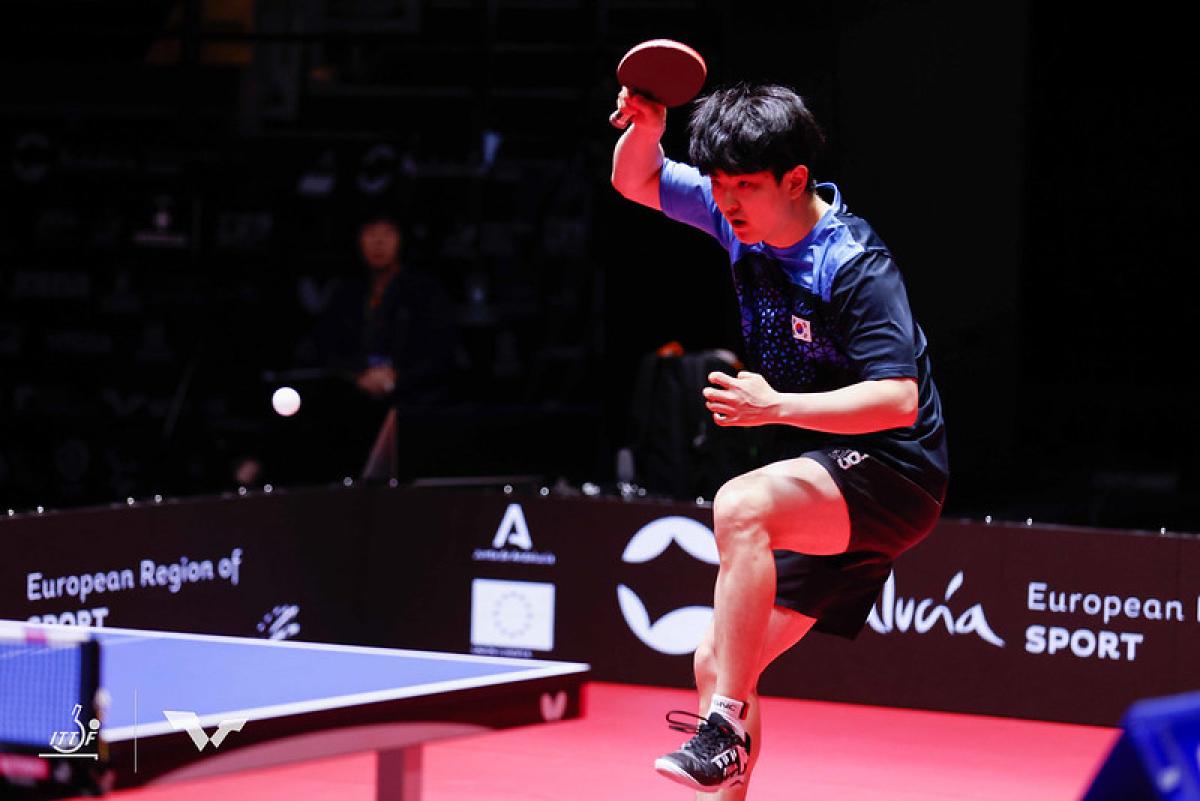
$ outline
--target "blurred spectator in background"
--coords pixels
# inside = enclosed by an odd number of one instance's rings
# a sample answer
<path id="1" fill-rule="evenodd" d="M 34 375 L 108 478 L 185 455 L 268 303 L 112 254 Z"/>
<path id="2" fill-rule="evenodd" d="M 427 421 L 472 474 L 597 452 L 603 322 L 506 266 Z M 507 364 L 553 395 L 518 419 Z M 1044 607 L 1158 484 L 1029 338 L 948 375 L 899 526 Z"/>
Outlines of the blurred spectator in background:
<path id="1" fill-rule="evenodd" d="M 457 339 L 453 307 L 439 281 L 422 271 L 405 266 L 402 260 L 402 228 L 395 217 L 381 213 L 366 217 L 358 229 L 358 247 L 365 270 L 338 279 L 330 301 L 316 327 L 314 343 L 320 365 L 352 374 L 359 391 L 373 399 L 387 399 L 402 407 L 430 405 L 449 399 Z"/>
<path id="2" fill-rule="evenodd" d="M 453 305 L 438 278 L 403 262 L 403 229 L 397 218 L 387 213 L 376 213 L 363 218 L 357 232 L 357 248 L 361 263 L 337 278 L 310 338 L 299 348 L 298 361 L 322 368 L 331 378 L 309 389 L 309 424 L 319 430 L 305 434 L 309 452 L 316 451 L 317 468 L 325 478 L 359 474 L 390 409 L 396 409 L 404 460 L 398 471 L 408 477 L 421 471 L 421 450 L 432 445 L 418 436 L 421 418 L 440 410 L 452 399 L 458 339 Z"/>

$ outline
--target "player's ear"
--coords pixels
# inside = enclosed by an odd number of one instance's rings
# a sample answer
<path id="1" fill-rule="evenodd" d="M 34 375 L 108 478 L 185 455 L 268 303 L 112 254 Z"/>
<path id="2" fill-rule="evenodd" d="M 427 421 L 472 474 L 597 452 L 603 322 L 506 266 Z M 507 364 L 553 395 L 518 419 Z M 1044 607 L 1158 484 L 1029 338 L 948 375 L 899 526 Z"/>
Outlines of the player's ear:
<path id="1" fill-rule="evenodd" d="M 786 173 L 784 177 L 786 188 L 790 197 L 797 198 L 801 196 L 807 188 L 809 180 L 809 171 L 806 165 L 801 164 L 794 167 Z"/>

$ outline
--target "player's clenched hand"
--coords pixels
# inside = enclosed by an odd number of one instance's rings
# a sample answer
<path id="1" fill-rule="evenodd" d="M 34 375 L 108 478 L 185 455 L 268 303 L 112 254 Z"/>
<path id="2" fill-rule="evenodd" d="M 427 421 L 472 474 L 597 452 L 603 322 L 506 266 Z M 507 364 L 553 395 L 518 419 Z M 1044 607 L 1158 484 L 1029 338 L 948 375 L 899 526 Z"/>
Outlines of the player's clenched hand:
<path id="1" fill-rule="evenodd" d="M 722 426 L 752 426 L 773 423 L 777 418 L 780 400 L 779 394 L 771 387 L 763 376 L 753 372 L 741 371 L 734 377 L 718 372 L 709 373 L 708 380 L 717 387 L 708 387 L 703 390 L 706 406 L 713 415 L 715 423 Z"/>
<path id="2" fill-rule="evenodd" d="M 666 107 L 632 91 L 623 86 L 617 98 L 617 110 L 628 116 L 630 125 L 636 126 L 641 130 L 661 137 L 666 125 Z"/>

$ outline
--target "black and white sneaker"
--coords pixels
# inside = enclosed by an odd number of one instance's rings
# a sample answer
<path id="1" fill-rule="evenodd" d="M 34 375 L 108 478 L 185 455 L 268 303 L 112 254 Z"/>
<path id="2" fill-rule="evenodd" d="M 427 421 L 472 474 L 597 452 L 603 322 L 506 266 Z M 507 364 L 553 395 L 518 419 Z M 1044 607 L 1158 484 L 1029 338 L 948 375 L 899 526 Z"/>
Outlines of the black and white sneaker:
<path id="1" fill-rule="evenodd" d="M 695 733 L 693 737 L 676 751 L 655 760 L 655 770 L 667 778 L 701 792 L 709 793 L 741 783 L 747 770 L 751 745 L 748 734 L 743 738 L 725 718 L 715 711 L 707 719 L 687 712 L 673 711 L 666 716 L 670 728 L 687 733 Z M 677 719 L 672 716 L 684 716 L 695 719 L 698 723 Z"/>

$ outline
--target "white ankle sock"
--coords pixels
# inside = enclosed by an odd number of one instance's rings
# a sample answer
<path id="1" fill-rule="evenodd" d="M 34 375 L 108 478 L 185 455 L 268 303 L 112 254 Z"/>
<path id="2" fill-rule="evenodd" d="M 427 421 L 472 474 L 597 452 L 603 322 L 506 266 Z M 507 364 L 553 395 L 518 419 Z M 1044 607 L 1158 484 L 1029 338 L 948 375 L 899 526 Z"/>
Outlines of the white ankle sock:
<path id="1" fill-rule="evenodd" d="M 730 723 L 740 736 L 744 737 L 745 731 L 743 722 L 748 711 L 748 703 L 716 694 L 712 694 L 708 714 L 717 713 L 730 722 Z"/>

